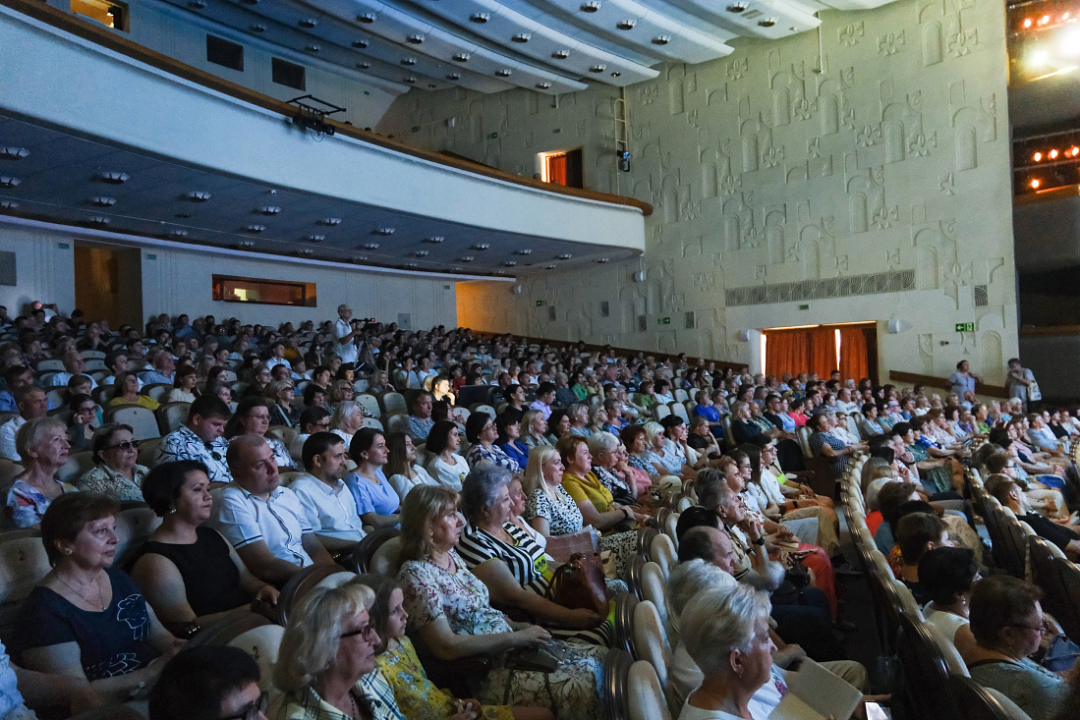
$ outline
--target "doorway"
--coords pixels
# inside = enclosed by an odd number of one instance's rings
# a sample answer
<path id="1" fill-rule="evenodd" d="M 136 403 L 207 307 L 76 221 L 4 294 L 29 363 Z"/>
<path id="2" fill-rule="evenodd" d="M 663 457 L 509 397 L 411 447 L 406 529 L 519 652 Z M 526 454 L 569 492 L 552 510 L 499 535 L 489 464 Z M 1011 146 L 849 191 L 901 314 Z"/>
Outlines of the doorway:
<path id="1" fill-rule="evenodd" d="M 762 329 L 762 358 L 766 374 L 773 374 L 780 378 L 785 372 L 794 376 L 801 372 L 814 373 L 826 380 L 832 372 L 839 370 L 842 378 L 858 380 L 869 377 L 876 385 L 878 381 L 877 327 L 875 322 L 857 322 L 826 325 L 815 325 Z"/>
<path id="2" fill-rule="evenodd" d="M 568 187 L 583 188 L 583 153 L 581 147 L 573 150 L 548 153 L 541 153 L 542 168 L 541 179 L 545 182 L 559 184 Z"/>
<path id="3" fill-rule="evenodd" d="M 111 246 L 102 246 L 76 242 L 74 249 L 75 271 L 75 294 L 76 306 L 85 313 L 85 317 L 92 321 L 100 319 L 108 321 L 110 328 L 115 330 L 123 325 L 130 325 L 137 328 L 142 324 L 141 250 Z"/>

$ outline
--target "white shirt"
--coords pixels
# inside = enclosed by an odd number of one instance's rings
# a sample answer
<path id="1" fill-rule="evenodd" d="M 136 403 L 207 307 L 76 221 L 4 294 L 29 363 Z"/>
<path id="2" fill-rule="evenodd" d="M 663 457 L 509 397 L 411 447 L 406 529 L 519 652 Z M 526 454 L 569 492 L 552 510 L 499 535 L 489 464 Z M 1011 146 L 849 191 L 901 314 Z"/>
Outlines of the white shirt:
<path id="1" fill-rule="evenodd" d="M 18 463 L 22 461 L 17 452 L 15 440 L 18 430 L 28 421 L 20 415 L 9 420 L 0 426 L 0 456 Z"/>
<path id="2" fill-rule="evenodd" d="M 449 465 L 437 456 L 428 464 L 428 472 L 440 485 L 460 493 L 463 481 L 470 471 L 469 465 L 463 457 L 456 455 L 452 455 L 455 465 Z"/>
<path id="3" fill-rule="evenodd" d="M 264 501 L 234 482 L 213 492 L 214 500 L 213 526 L 237 549 L 262 540 L 274 556 L 302 567 L 314 564 L 302 544 L 302 535 L 313 531 L 297 495 L 288 488 L 279 487 L 272 492 L 269 499 Z"/>
<path id="4" fill-rule="evenodd" d="M 929 608 L 929 603 L 923 610 L 924 618 L 926 622 L 936 627 L 949 642 L 955 644 L 955 634 L 960 627 L 969 625 L 969 620 L 958 615 Z"/>
<path id="5" fill-rule="evenodd" d="M 264 365 L 268 370 L 272 370 L 275 367 L 279 365 L 284 365 L 291 369 L 291 365 L 288 360 L 283 359 L 279 359 L 275 357 L 272 357 L 265 361 Z"/>
<path id="6" fill-rule="evenodd" d="M 401 502 L 404 502 L 406 495 L 415 487 L 426 485 L 438 486 L 439 484 L 427 471 L 422 465 L 415 465 L 411 468 L 417 477 L 411 479 L 402 474 L 396 474 L 388 478 L 388 482 L 398 495 Z"/>
<path id="7" fill-rule="evenodd" d="M 337 355 L 341 358 L 343 363 L 356 363 L 358 356 L 358 349 L 354 337 L 344 344 L 335 343 L 334 350 Z M 334 325 L 334 331 L 335 337 L 339 340 L 352 332 L 352 328 L 351 323 L 344 320 L 339 317 Z"/>
<path id="8" fill-rule="evenodd" d="M 50 386 L 57 387 L 66 387 L 73 376 L 72 374 L 65 371 L 55 373 L 50 380 Z M 93 389 L 99 386 L 92 376 L 87 375 L 91 380 L 91 388 Z"/>
<path id="9" fill-rule="evenodd" d="M 365 536 L 355 501 L 350 491 L 343 481 L 339 479 L 333 487 L 309 474 L 305 474 L 295 479 L 288 488 L 295 493 L 301 504 L 308 522 L 317 534 L 348 541 L 357 542 Z"/>
<path id="10" fill-rule="evenodd" d="M 786 500 L 781 490 L 779 483 L 777 479 L 768 468 L 763 467 L 760 474 L 759 481 L 760 486 L 769 500 L 779 505 L 783 504 Z"/>
<path id="11" fill-rule="evenodd" d="M 703 674 L 681 641 L 673 654 L 669 669 L 668 693 L 681 704 L 699 687 L 703 679 Z M 766 720 L 782 699 L 782 693 L 786 695 L 786 684 L 784 678 L 784 671 L 773 665 L 770 670 L 770 678 L 752 695 L 747 707 L 755 720 Z M 736 716 L 699 709 L 685 704 L 679 720 L 706 718 L 735 718 L 739 720 Z M 777 685 L 784 685 L 783 691 Z"/>
<path id="12" fill-rule="evenodd" d="M 226 461 L 227 442 L 222 436 L 207 444 L 185 425 L 162 438 L 152 465 L 156 466 L 168 462 L 180 460 L 197 460 L 208 467 L 210 482 L 228 483 L 233 480 Z"/>

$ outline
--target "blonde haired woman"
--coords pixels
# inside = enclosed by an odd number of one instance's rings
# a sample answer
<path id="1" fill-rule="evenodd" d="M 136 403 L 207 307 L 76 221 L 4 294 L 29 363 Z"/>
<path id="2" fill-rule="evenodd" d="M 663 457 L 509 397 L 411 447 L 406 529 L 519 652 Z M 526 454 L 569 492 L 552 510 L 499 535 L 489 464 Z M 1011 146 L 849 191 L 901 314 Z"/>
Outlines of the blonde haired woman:
<path id="1" fill-rule="evenodd" d="M 548 428 L 548 424 L 542 413 L 538 410 L 529 410 L 524 414 L 521 424 L 521 433 L 520 441 L 530 448 L 530 450 L 539 446 L 550 446 L 551 442 L 547 439 L 546 435 Z"/>
<path id="2" fill-rule="evenodd" d="M 481 703 L 539 706 L 550 708 L 560 720 L 595 720 L 601 712 L 598 684 L 605 649 L 593 646 L 571 645 L 555 642 L 544 628 L 525 623 L 511 623 L 502 613 L 492 608 L 487 587 L 469 571 L 455 550 L 464 524 L 460 515 L 458 494 L 443 487 L 421 486 L 408 493 L 402 509 L 402 564 L 398 578 L 404 592 L 404 608 L 413 621 L 419 637 L 435 657 L 447 662 L 479 653 L 498 656 L 490 673 L 472 689 Z M 510 650 L 547 646 L 561 657 L 555 670 L 549 673 L 508 669 L 507 656 Z"/>
<path id="3" fill-rule="evenodd" d="M 357 720 L 404 720 L 389 685 L 380 673 L 375 672 L 375 649 L 380 640 L 368 615 L 368 608 L 376 599 L 371 589 L 353 582 L 337 587 L 316 587 L 304 596 L 290 617 L 279 650 L 279 660 L 274 669 L 273 682 L 284 694 L 280 708 L 267 714 L 276 720 L 338 720 L 342 718 Z"/>

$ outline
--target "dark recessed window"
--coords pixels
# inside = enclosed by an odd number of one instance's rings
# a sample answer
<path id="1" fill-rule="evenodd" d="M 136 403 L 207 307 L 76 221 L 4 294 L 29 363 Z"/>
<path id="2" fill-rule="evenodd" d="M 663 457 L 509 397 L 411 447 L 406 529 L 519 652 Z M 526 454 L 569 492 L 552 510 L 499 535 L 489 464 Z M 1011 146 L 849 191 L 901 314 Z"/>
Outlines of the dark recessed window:
<path id="1" fill-rule="evenodd" d="M 212 299 L 216 301 L 263 304 L 316 307 L 316 283 L 293 282 L 220 275 L 212 275 Z"/>
<path id="2" fill-rule="evenodd" d="M 207 61 L 239 71 L 244 71 L 244 50 L 243 46 L 212 35 L 206 35 Z"/>
<path id="3" fill-rule="evenodd" d="M 126 32 L 129 31 L 128 5 L 124 2 L 104 0 L 71 0 L 70 5 L 71 10 L 74 14 L 91 19 L 108 27 Z"/>
<path id="4" fill-rule="evenodd" d="M 272 60 L 272 79 L 274 83 L 284 85 L 299 90 L 305 90 L 305 67 L 288 62 L 279 58 L 274 57 Z"/>

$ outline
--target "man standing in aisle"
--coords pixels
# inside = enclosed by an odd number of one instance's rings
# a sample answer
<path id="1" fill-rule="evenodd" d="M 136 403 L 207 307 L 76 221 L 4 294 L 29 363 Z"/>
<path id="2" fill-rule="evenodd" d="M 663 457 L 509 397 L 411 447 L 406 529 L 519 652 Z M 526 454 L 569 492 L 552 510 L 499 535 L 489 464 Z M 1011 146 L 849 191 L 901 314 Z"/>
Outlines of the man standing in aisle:
<path id="1" fill-rule="evenodd" d="M 358 348 L 356 340 L 360 333 L 360 329 L 355 329 L 351 323 L 352 309 L 346 304 L 340 304 L 338 308 L 338 319 L 334 325 L 334 333 L 337 339 L 336 353 L 342 360 L 342 364 L 355 366 L 358 356 Z"/>

